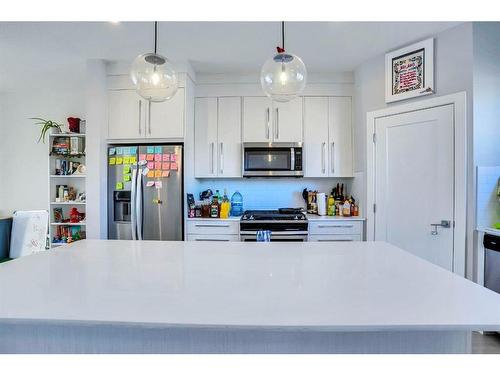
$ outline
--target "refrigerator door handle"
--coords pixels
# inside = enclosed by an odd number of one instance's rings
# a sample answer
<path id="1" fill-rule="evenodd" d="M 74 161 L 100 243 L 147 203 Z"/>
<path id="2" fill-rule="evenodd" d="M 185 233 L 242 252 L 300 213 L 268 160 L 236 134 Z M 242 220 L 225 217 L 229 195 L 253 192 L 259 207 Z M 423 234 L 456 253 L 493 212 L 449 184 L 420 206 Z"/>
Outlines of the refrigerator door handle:
<path id="1" fill-rule="evenodd" d="M 132 240 L 137 240 L 137 224 L 136 197 L 136 189 L 137 175 L 138 169 L 134 168 L 132 171 L 131 192 L 131 224 L 132 236 Z"/>
<path id="2" fill-rule="evenodd" d="M 142 232 L 142 227 L 143 217 L 142 219 L 143 214 L 142 209 L 143 209 L 142 204 L 143 197 L 142 188 L 142 173 L 138 173 L 137 176 L 136 199 L 136 217 L 137 237 L 138 241 L 143 239 Z"/>

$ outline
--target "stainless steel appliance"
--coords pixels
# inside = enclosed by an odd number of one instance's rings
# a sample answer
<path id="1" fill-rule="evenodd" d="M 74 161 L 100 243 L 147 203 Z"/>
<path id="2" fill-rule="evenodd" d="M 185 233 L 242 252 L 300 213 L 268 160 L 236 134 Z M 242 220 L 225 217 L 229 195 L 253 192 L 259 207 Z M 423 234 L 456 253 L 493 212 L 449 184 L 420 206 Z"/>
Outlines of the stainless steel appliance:
<path id="1" fill-rule="evenodd" d="M 271 231 L 271 241 L 292 242 L 302 242 L 307 241 L 308 229 L 308 223 L 306 215 L 302 211 L 302 209 L 291 208 L 285 208 L 277 210 L 255 210 L 245 211 L 240 221 L 240 240 L 246 242 L 256 242 L 257 232 L 263 230 L 267 230 Z"/>
<path id="2" fill-rule="evenodd" d="M 108 239 L 136 240 L 183 240 L 183 221 L 183 146 L 170 144 L 128 144 L 126 145 L 113 145 L 108 148 Z"/>
<path id="3" fill-rule="evenodd" d="M 243 144 L 243 177 L 303 177 L 302 154 L 302 143 L 262 143 L 248 142 Z"/>
<path id="4" fill-rule="evenodd" d="M 500 294 L 500 236 L 497 236 L 489 234 L 485 234 L 483 240 L 483 244 L 485 251 L 484 274 L 484 286 Z"/>

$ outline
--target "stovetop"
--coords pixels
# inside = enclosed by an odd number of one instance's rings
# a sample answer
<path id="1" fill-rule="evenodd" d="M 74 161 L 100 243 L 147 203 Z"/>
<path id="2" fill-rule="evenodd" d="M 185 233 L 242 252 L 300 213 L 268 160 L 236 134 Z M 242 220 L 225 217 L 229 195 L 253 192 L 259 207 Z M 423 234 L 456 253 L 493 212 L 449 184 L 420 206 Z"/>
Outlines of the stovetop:
<path id="1" fill-rule="evenodd" d="M 243 213 L 241 220 L 244 221 L 305 221 L 307 220 L 306 216 L 301 208 L 282 208 L 277 210 L 248 210 Z"/>

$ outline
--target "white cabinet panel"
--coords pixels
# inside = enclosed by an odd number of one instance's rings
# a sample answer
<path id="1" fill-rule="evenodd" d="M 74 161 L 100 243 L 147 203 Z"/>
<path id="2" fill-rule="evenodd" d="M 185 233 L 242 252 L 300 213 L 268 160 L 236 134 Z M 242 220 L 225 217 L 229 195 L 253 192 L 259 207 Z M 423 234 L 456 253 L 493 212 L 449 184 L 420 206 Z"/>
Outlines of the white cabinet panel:
<path id="1" fill-rule="evenodd" d="M 245 97 L 243 100 L 244 105 L 243 110 L 243 142 L 268 142 L 272 141 L 272 108 L 270 99 L 266 97 Z"/>
<path id="2" fill-rule="evenodd" d="M 329 101 L 328 97 L 306 97 L 304 101 L 304 171 L 305 177 L 327 177 L 329 173 Z"/>
<path id="3" fill-rule="evenodd" d="M 333 235 L 346 234 L 362 234 L 363 226 L 362 221 L 350 221 L 349 219 L 344 221 L 338 220 L 313 222 L 309 222 L 309 234 L 315 235 L 316 234 L 329 234 Z"/>
<path id="4" fill-rule="evenodd" d="M 238 242 L 239 240 L 239 236 L 237 235 L 187 235 L 187 240 L 190 241 L 201 241 L 220 242 Z"/>
<path id="5" fill-rule="evenodd" d="M 241 142 L 241 97 L 222 97 L 218 99 L 218 177 L 242 177 L 241 159 L 242 155 Z"/>
<path id="6" fill-rule="evenodd" d="M 329 130 L 330 138 L 330 176 L 335 177 L 353 177 L 353 152 L 351 114 L 351 97 L 332 97 L 330 100 L 330 126 Z"/>
<path id="7" fill-rule="evenodd" d="M 355 241 L 361 241 L 361 235 L 309 235 L 308 240 L 308 241 L 315 242 L 336 242 Z"/>
<path id="8" fill-rule="evenodd" d="M 144 137 L 145 133 L 145 114 L 147 110 L 147 102 L 140 99 L 139 95 L 133 90 L 114 90 L 108 92 L 108 139 L 131 139 Z"/>
<path id="9" fill-rule="evenodd" d="M 302 128 L 303 118 L 303 99 L 300 97 L 284 103 L 275 102 L 273 110 L 273 142 L 302 142 L 303 139 L 302 134 L 303 126 Z"/>
<path id="10" fill-rule="evenodd" d="M 148 116 L 146 136 L 149 138 L 160 138 L 164 139 L 171 138 L 184 138 L 184 123 L 185 101 L 185 88 L 179 88 L 175 95 L 171 99 L 158 103 L 152 103 L 148 107 Z"/>
<path id="11" fill-rule="evenodd" d="M 207 220 L 187 220 L 187 234 L 192 235 L 192 234 L 199 235 L 219 234 L 230 235 L 239 235 L 239 221 L 229 220 L 224 220 L 211 219 Z"/>
<path id="12" fill-rule="evenodd" d="M 212 177 L 217 175 L 217 102 L 217 98 L 195 98 L 195 177 Z"/>

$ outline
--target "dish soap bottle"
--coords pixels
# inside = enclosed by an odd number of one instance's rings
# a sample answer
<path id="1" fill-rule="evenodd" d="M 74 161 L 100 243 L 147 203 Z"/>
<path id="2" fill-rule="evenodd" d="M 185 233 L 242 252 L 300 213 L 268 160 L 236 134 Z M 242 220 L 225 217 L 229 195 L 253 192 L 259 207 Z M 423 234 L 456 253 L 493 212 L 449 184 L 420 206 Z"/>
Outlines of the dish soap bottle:
<path id="1" fill-rule="evenodd" d="M 230 213 L 230 209 L 231 205 L 227 196 L 227 189 L 224 190 L 224 195 L 222 199 L 222 202 L 220 206 L 220 218 L 226 219 L 228 218 Z"/>
<path id="2" fill-rule="evenodd" d="M 243 198 L 241 194 L 237 191 L 232 195 L 231 200 L 231 216 L 241 216 L 243 213 Z"/>

